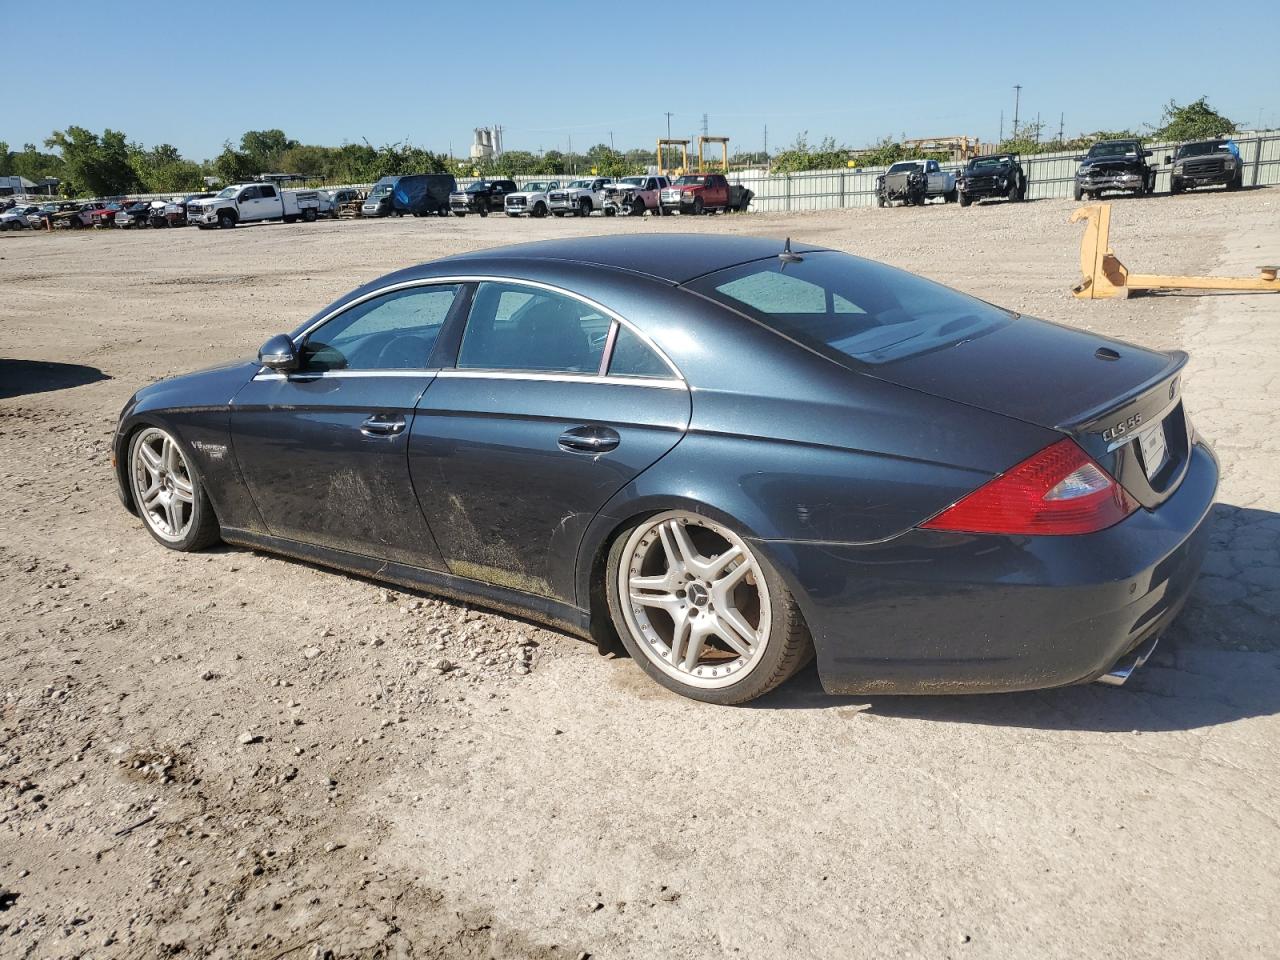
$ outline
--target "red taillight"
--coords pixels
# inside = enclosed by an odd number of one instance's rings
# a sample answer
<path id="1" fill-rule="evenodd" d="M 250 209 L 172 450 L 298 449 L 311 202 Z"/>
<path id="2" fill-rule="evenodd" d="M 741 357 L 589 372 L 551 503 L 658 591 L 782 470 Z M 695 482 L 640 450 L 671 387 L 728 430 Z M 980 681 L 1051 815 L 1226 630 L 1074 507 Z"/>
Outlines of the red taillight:
<path id="1" fill-rule="evenodd" d="M 920 526 L 929 529 L 959 532 L 1028 535 L 1065 535 L 1090 533 L 1110 527 L 1132 513 L 1139 505 L 1071 439 L 1062 439 L 997 477 Z"/>

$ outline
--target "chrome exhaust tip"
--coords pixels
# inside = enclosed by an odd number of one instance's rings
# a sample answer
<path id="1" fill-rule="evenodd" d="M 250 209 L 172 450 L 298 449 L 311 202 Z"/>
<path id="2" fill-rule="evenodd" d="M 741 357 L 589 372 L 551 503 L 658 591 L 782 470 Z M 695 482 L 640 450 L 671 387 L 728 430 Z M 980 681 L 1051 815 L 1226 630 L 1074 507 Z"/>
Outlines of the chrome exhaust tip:
<path id="1" fill-rule="evenodd" d="M 1127 681 L 1134 671 L 1143 666 L 1154 651 L 1159 641 L 1159 636 L 1154 636 L 1126 654 L 1106 673 L 1097 678 L 1097 682 L 1114 686 L 1121 686 Z"/>

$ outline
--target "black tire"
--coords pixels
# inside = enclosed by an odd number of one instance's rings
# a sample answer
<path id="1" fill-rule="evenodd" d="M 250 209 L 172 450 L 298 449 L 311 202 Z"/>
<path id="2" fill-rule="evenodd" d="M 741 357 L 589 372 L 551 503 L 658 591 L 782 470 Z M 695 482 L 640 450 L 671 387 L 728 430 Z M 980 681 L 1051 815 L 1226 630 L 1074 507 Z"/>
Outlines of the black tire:
<path id="1" fill-rule="evenodd" d="M 203 481 L 189 450 L 180 438 L 166 430 L 161 431 L 172 437 L 186 462 L 188 475 L 192 485 L 192 518 L 186 534 L 179 540 L 168 540 L 158 534 L 142 515 L 142 510 L 133 487 L 132 476 L 135 448 L 139 440 L 151 430 L 161 429 L 150 424 L 143 424 L 133 431 L 126 449 L 127 453 L 126 474 L 130 480 L 128 487 L 133 505 L 143 526 L 156 542 L 169 549 L 181 552 L 190 552 L 204 549 L 217 544 L 221 540 L 219 522 L 203 486 Z"/>
<path id="2" fill-rule="evenodd" d="M 636 198 L 632 202 L 628 211 L 629 216 L 643 216 L 647 209 L 645 204 L 642 199 Z"/>
<path id="3" fill-rule="evenodd" d="M 611 206 L 603 208 L 603 212 L 604 216 L 609 217 L 613 217 L 617 215 L 617 211 L 614 207 Z"/>
<path id="4" fill-rule="evenodd" d="M 958 198 L 958 188 L 953 188 L 952 190 L 944 194 L 944 203 L 949 203 L 956 202 Z"/>
<path id="5" fill-rule="evenodd" d="M 552 211 L 553 216 L 559 218 L 563 218 L 565 215 L 565 211 L 555 210 L 557 211 Z"/>
<path id="6" fill-rule="evenodd" d="M 466 216 L 466 213 L 461 211 L 452 211 L 454 217 L 462 218 Z"/>
<path id="7" fill-rule="evenodd" d="M 705 206 L 702 197 L 697 196 L 694 201 L 691 213 L 696 216 L 704 215 L 705 211 Z"/>
<path id="8" fill-rule="evenodd" d="M 1226 185 L 1226 191 L 1235 191 L 1243 188 L 1243 169 L 1238 169 L 1234 176 Z"/>
<path id="9" fill-rule="evenodd" d="M 1009 187 L 1007 193 L 1007 199 L 1013 202 L 1019 202 L 1022 198 L 1022 192 L 1019 182 L 1015 176 Z"/>
<path id="10" fill-rule="evenodd" d="M 237 223 L 237 218 L 235 212 L 228 210 L 223 210 L 218 212 L 217 224 L 219 229 L 227 229 L 234 228 Z"/>
<path id="11" fill-rule="evenodd" d="M 642 520 L 619 532 L 611 545 L 605 566 L 605 590 L 609 611 L 614 627 L 632 659 L 654 680 L 662 686 L 690 699 L 720 705 L 742 704 L 765 695 L 792 677 L 813 658 L 812 639 L 797 603 L 766 557 L 757 552 L 755 559 L 766 583 L 774 613 L 765 649 L 760 660 L 742 680 L 724 687 L 704 688 L 684 684 L 660 670 L 638 645 L 626 623 L 618 588 L 618 574 L 627 540 Z"/>
<path id="12" fill-rule="evenodd" d="M 486 218 L 488 215 L 488 209 L 487 205 L 482 205 L 478 211 L 479 217 Z"/>
<path id="13" fill-rule="evenodd" d="M 579 202 L 576 215 L 584 218 L 589 217 L 592 211 L 592 201 L 588 198 L 582 197 Z"/>
<path id="14" fill-rule="evenodd" d="M 511 218 L 518 218 L 520 214 L 511 212 L 507 212 L 506 215 Z"/>
<path id="15" fill-rule="evenodd" d="M 1171 175 L 1170 180 L 1170 186 L 1169 191 L 1171 195 L 1178 195 L 1182 193 L 1184 189 L 1180 178 Z"/>
<path id="16" fill-rule="evenodd" d="M 1078 202 L 1082 200 L 1084 196 L 1084 192 L 1080 184 L 1078 182 L 1073 185 L 1073 199 Z"/>
<path id="17" fill-rule="evenodd" d="M 533 206 L 532 217 L 541 219 L 545 217 L 548 211 L 546 205 L 541 200 Z"/>
<path id="18" fill-rule="evenodd" d="M 972 199 L 967 194 L 962 191 L 957 190 L 957 198 L 959 206 L 963 208 L 967 207 L 972 203 Z"/>
<path id="19" fill-rule="evenodd" d="M 875 197 L 875 206 L 879 208 L 885 207 L 885 196 L 881 193 L 877 193 Z"/>

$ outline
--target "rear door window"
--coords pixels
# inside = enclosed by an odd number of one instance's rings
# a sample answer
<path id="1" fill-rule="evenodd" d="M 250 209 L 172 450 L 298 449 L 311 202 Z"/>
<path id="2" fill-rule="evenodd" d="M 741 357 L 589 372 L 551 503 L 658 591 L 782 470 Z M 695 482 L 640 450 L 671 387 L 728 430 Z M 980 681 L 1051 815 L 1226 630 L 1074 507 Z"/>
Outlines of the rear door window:
<path id="1" fill-rule="evenodd" d="M 612 318 L 576 298 L 535 287 L 494 282 L 485 282 L 478 285 L 464 332 L 457 363 L 458 368 L 593 374 L 599 372 Z"/>

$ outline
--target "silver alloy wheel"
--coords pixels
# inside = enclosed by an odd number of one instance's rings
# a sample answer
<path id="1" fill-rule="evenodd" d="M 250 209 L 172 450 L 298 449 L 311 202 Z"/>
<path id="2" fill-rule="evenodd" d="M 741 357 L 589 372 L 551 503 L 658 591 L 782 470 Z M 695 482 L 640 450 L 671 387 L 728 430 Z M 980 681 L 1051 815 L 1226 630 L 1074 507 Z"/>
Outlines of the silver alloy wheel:
<path id="1" fill-rule="evenodd" d="M 768 587 L 756 557 L 737 534 L 708 518 L 681 511 L 670 511 L 648 519 L 631 533 L 622 552 L 617 586 L 625 621 L 635 643 L 658 669 L 684 684 L 702 688 L 719 688 L 738 682 L 756 666 L 767 646 L 771 628 L 771 604 Z"/>
<path id="2" fill-rule="evenodd" d="M 194 488 L 189 468 L 180 448 L 170 435 L 158 428 L 144 428 L 132 439 L 130 459 L 130 473 L 135 503 L 147 526 L 158 536 L 168 542 L 179 542 L 188 534 L 194 515 Z"/>

